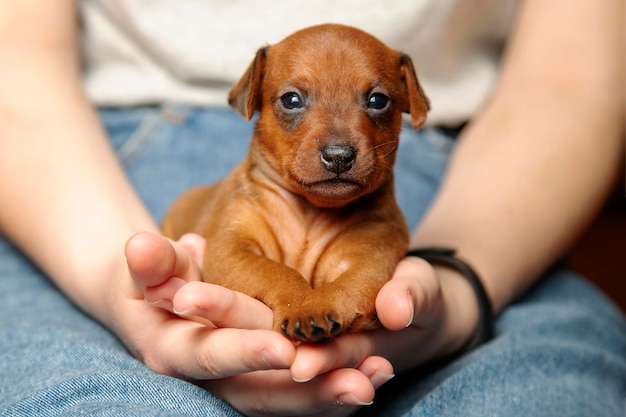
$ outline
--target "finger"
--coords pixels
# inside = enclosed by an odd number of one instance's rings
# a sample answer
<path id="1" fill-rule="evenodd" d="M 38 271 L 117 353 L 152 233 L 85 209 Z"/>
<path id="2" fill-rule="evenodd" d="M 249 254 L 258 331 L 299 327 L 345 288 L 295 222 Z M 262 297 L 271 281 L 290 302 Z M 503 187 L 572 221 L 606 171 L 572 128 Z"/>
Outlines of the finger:
<path id="1" fill-rule="evenodd" d="M 380 291 L 376 300 L 376 307 L 378 318 L 385 327 L 390 330 L 398 330 L 411 325 L 420 327 L 429 325 L 440 312 L 441 308 L 441 286 L 431 265 L 427 262 L 418 258 L 410 257 L 402 260 L 398 265 L 391 280 L 386 283 Z"/>
<path id="2" fill-rule="evenodd" d="M 148 304 L 173 312 L 173 304 L 172 300 L 179 289 L 188 283 L 184 280 L 179 278 L 169 278 L 160 285 L 152 287 L 148 287 L 143 290 L 144 299 Z"/>
<path id="3" fill-rule="evenodd" d="M 135 235 L 130 238 L 126 245 L 125 251 L 130 272 L 136 283 L 142 288 L 159 286 L 169 278 L 176 277 L 189 281 L 196 281 L 201 279 L 199 267 L 192 260 L 191 256 L 183 246 L 169 240 L 163 236 L 153 233 L 143 232 Z"/>
<path id="4" fill-rule="evenodd" d="M 294 381 L 301 382 L 306 382 L 311 380 L 315 377 L 331 370 L 341 368 L 357 368 L 372 353 L 374 346 L 374 340 L 373 335 L 369 333 L 364 333 L 346 334 L 326 344 L 311 345 L 305 344 L 299 346 L 297 350 L 295 360 L 290 368 Z"/>
<path id="5" fill-rule="evenodd" d="M 177 242 L 190 254 L 192 259 L 197 265 L 201 266 L 203 262 L 204 253 L 206 245 L 206 239 L 198 234 L 192 233 L 187 233 L 180 237 Z"/>
<path id="6" fill-rule="evenodd" d="M 379 356 L 368 356 L 357 369 L 370 379 L 370 381 L 375 389 L 379 388 L 395 376 L 393 366 L 386 358 Z"/>
<path id="7" fill-rule="evenodd" d="M 197 380 L 219 379 L 238 374 L 262 370 L 288 368 L 295 356 L 295 347 L 290 341 L 278 333 L 270 330 L 211 329 L 194 322 L 173 317 L 159 329 L 160 335 L 143 357 L 144 363 L 157 372 Z"/>
<path id="8" fill-rule="evenodd" d="M 318 412 L 322 415 L 345 415 L 354 410 L 353 406 L 362 406 L 371 404 L 374 398 L 375 390 L 368 378 L 361 372 L 355 369 L 337 369 L 306 383 L 297 383 L 292 380 L 288 371 L 273 371 L 239 375 L 224 381 L 211 381 L 205 387 L 232 404 L 246 415 L 255 416 L 274 416 L 307 415 Z M 250 398 L 256 398 L 251 403 Z"/>
<path id="9" fill-rule="evenodd" d="M 172 301 L 173 305 L 173 311 L 179 316 L 217 327 L 226 327 L 244 329 L 271 329 L 273 316 L 271 309 L 261 302 L 253 298 L 238 292 L 233 291 L 224 287 L 204 282 L 191 282 L 181 287 L 176 293 Z"/>

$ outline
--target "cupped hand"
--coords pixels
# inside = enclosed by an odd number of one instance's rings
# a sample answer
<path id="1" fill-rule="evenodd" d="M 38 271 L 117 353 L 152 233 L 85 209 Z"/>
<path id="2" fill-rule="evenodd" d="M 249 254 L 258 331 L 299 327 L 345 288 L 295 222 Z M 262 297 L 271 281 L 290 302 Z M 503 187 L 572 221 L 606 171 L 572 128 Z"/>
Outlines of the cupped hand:
<path id="1" fill-rule="evenodd" d="M 223 378 L 243 372 L 265 369 L 287 368 L 294 358 L 295 352 L 293 345 L 269 329 L 272 315 L 270 310 L 263 304 L 253 299 L 213 285 L 202 283 L 198 260 L 202 251 L 203 241 L 192 235 L 184 237 L 178 242 L 172 242 L 158 234 L 142 233 L 131 237 L 126 246 L 127 265 L 134 282 L 126 297 L 117 300 L 115 331 L 136 356 L 157 372 L 189 379 Z M 195 313 L 196 304 L 212 311 L 204 323 L 185 319 L 171 313 L 176 309 L 182 315 Z M 193 303 L 201 299 L 203 303 Z"/>
<path id="2" fill-rule="evenodd" d="M 204 239 L 197 235 L 185 235 L 176 243 L 154 233 L 139 233 L 127 242 L 126 253 L 128 267 L 134 283 L 131 296 L 118 304 L 116 331 L 133 352 L 155 371 L 190 380 L 210 390 L 248 415 L 301 415 L 319 412 L 331 416 L 348 415 L 357 406 L 371 403 L 376 389 L 393 376 L 393 368 L 388 361 L 378 356 L 359 354 L 345 355 L 319 371 L 300 379 L 290 370 L 301 349 L 280 334 L 271 330 L 272 312 L 267 306 L 248 296 L 202 281 L 199 267 L 204 249 Z"/>
<path id="3" fill-rule="evenodd" d="M 416 258 L 405 258 L 398 265 L 392 278 L 379 292 L 376 302 L 377 314 L 384 328 L 368 332 L 344 335 L 325 345 L 303 345 L 297 350 L 295 359 L 289 370 L 296 379 L 306 380 L 341 365 L 346 366 L 359 364 L 364 358 L 383 357 L 391 361 L 396 373 L 404 372 L 433 360 L 442 358 L 455 352 L 471 338 L 478 322 L 478 306 L 472 289 L 468 282 L 454 271 L 438 267 L 434 267 L 424 260 Z"/>

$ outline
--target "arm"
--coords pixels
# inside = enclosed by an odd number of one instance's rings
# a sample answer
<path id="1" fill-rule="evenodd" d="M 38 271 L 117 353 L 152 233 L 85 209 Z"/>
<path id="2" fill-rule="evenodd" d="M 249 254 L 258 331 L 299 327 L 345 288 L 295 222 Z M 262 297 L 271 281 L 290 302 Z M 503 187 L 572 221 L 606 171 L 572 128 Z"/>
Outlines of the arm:
<path id="1" fill-rule="evenodd" d="M 218 363 L 209 365 L 194 351 L 211 348 L 210 344 L 195 334 L 205 327 L 181 318 L 173 327 L 171 317 L 145 303 L 142 285 L 136 285 L 130 275 L 124 252 L 125 242 L 138 231 L 158 232 L 158 228 L 136 195 L 119 165 L 96 115 L 82 93 L 76 47 L 77 21 L 74 1 L 26 1 L 4 2 L 0 4 L 0 52 L 3 62 L 0 69 L 0 230 L 30 256 L 75 303 L 118 335 L 136 355 L 160 372 L 208 378 L 250 369 L 264 369 L 269 365 L 254 359 L 212 357 Z M 159 277 L 164 275 L 181 277 L 193 281 L 200 280 L 199 268 L 179 244 L 155 247 L 149 243 L 131 247 L 136 273 Z M 244 356 L 255 353 L 266 343 L 288 357 L 293 348 L 274 332 L 259 330 L 268 336 L 243 345 L 240 353 Z M 239 303 L 257 312 L 258 327 L 272 316 L 270 312 L 253 299 Z M 168 338 L 178 338 L 179 344 L 167 343 Z M 230 343 L 243 336 L 231 334 Z M 207 370 L 211 368 L 216 372 L 212 376 Z"/>
<path id="2" fill-rule="evenodd" d="M 523 294 L 551 264 L 557 261 L 582 232 L 601 206 L 615 180 L 624 152 L 624 86 L 623 3 L 585 0 L 527 0 L 522 3 L 515 30 L 507 48 L 500 80 L 490 100 L 462 134 L 439 192 L 425 218 L 412 237 L 411 247 L 446 246 L 456 248 L 459 256 L 468 261 L 480 275 L 496 313 Z M 466 281 L 455 271 L 437 266 L 429 268 L 415 258 L 401 262 L 393 280 L 378 294 L 378 315 L 386 328 L 399 329 L 408 318 L 416 329 L 413 338 L 430 340 L 419 359 L 407 352 L 392 351 L 397 370 L 408 368 L 433 357 L 454 351 L 470 338 L 478 320 L 475 296 Z"/>
<path id="3" fill-rule="evenodd" d="M 101 298 L 111 277 L 120 276 L 123 266 L 116 261 L 126 239 L 137 230 L 157 230 L 156 226 L 124 177 L 94 112 L 82 95 L 77 50 L 77 18 L 72 1 L 4 2 L 0 11 L 0 52 L 4 60 L 0 70 L 0 137 L 2 149 L 0 159 L 0 229 L 19 246 L 80 306 L 103 322 L 111 324 L 106 301 Z"/>
<path id="4" fill-rule="evenodd" d="M 508 48 L 500 81 L 491 100 L 461 136 L 447 176 L 432 209 L 413 237 L 412 246 L 439 244 L 459 248 L 459 254 L 475 266 L 482 278 L 496 310 L 500 310 L 530 286 L 551 263 L 555 262 L 583 231 L 602 204 L 615 178 L 624 150 L 624 62 L 623 23 L 624 7 L 622 2 L 597 2 L 586 0 L 545 2 L 529 0 L 524 2 L 514 35 Z"/>

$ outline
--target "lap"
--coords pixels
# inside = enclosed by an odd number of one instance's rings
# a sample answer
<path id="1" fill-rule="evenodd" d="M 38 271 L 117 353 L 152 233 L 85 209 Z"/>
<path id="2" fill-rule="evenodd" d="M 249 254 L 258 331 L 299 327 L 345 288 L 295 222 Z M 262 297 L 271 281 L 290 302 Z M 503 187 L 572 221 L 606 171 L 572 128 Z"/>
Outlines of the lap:
<path id="1" fill-rule="evenodd" d="M 489 344 L 431 375 L 409 375 L 378 394 L 372 415 L 573 415 L 616 415 L 623 403 L 626 339 L 624 320 L 596 290 L 569 272 L 559 271 L 546 278 L 525 297 L 505 310 L 497 322 L 497 337 Z M 57 415 L 61 414 L 126 415 L 240 415 L 232 408 L 192 384 L 156 374 L 132 357 L 112 334 L 78 310 L 29 262 L 12 246 L 0 238 L 0 289 L 4 301 L 0 306 L 0 403 L 5 415 Z M 133 183 L 155 217 L 159 220 L 173 199 L 186 188 L 219 179 L 245 156 L 253 127 L 228 110 L 205 111 L 174 106 L 165 108 L 145 108 L 126 111 L 108 110 L 101 112 L 114 145 Z M 406 130 L 402 136 L 397 165 L 397 190 L 399 202 L 410 224 L 416 224 L 435 193 L 453 143 L 452 139 L 431 129 L 416 133 Z"/>
<path id="2" fill-rule="evenodd" d="M 626 328 L 621 314 L 590 284 L 570 271 L 564 269 L 552 272 L 524 297 L 507 308 L 496 320 L 496 337 L 487 344 L 425 378 L 420 374 L 406 375 L 381 388 L 374 406 L 359 416 L 486 416 L 490 415 L 513 416 L 614 416 L 623 411 L 623 396 L 626 391 Z"/>

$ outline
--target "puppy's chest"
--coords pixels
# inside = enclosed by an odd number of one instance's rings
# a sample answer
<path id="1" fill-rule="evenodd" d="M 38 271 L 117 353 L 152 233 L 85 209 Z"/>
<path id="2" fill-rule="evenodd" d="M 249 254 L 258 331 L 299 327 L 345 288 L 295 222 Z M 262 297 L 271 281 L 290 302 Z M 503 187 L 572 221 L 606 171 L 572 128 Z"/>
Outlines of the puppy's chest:
<path id="1" fill-rule="evenodd" d="M 347 226 L 346 222 L 336 216 L 330 211 L 320 211 L 316 209 L 305 209 L 301 207 L 283 206 L 281 210 L 273 210 L 267 219 L 275 241 L 263 248 L 266 256 L 275 261 L 280 262 L 300 272 L 307 281 L 315 288 L 325 282 L 333 280 L 350 266 L 336 254 L 329 251 L 329 247 L 343 235 Z"/>

